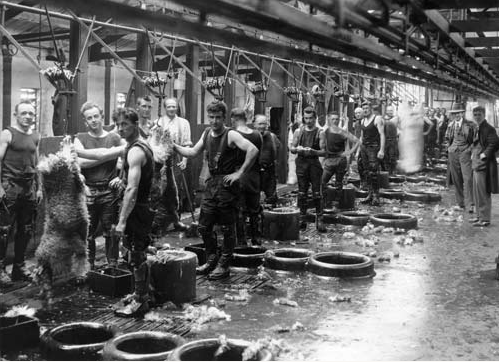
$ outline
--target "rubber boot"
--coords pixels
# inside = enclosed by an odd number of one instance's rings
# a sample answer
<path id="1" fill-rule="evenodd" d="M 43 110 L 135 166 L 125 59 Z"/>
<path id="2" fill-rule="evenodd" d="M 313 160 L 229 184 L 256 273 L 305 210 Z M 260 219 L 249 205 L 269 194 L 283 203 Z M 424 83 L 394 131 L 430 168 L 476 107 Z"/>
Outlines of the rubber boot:
<path id="1" fill-rule="evenodd" d="M 327 230 L 324 224 L 323 215 L 322 197 L 316 197 L 314 201 L 315 205 L 316 213 L 316 228 L 318 232 L 326 232 Z"/>
<path id="2" fill-rule="evenodd" d="M 240 246 L 247 246 L 246 235 L 246 217 L 242 212 L 238 212 L 237 216 L 236 227 L 236 233 L 237 245 Z"/>
<path id="3" fill-rule="evenodd" d="M 107 262 L 110 268 L 111 267 L 116 268 L 118 263 L 119 253 L 119 242 L 117 239 L 110 236 L 105 236 L 105 246 L 106 256 Z M 92 263 L 90 263 L 91 267 L 92 269 Z"/>
<path id="4" fill-rule="evenodd" d="M 11 276 L 12 281 L 23 281 L 30 282 L 33 280 L 32 279 L 29 272 L 26 268 L 24 263 L 16 263 L 14 264 L 13 264 Z"/>
<path id="5" fill-rule="evenodd" d="M 7 288 L 11 286 L 13 284 L 11 279 L 5 269 L 5 265 L 3 260 L 1 261 L 0 262 L 0 287 L 3 288 Z"/>
<path id="6" fill-rule="evenodd" d="M 261 231 L 260 233 L 261 227 L 261 221 L 260 214 L 250 215 L 250 233 L 251 241 L 252 245 L 261 245 Z"/>
<path id="7" fill-rule="evenodd" d="M 207 275 L 213 271 L 216 267 L 219 259 L 217 254 L 211 254 L 207 256 L 207 258 L 206 263 L 196 268 L 196 274 L 199 275 Z"/>
<path id="8" fill-rule="evenodd" d="M 142 316 L 150 310 L 149 300 L 150 302 L 148 283 L 148 267 L 147 262 L 142 262 L 138 267 L 134 268 L 134 276 L 135 290 L 134 294 L 129 297 L 122 300 L 124 306 L 115 310 L 115 314 L 124 317 L 135 317 Z"/>
<path id="9" fill-rule="evenodd" d="M 226 278 L 230 276 L 230 268 L 229 268 L 232 258 L 234 248 L 236 242 L 235 229 L 234 225 L 223 225 L 222 228 L 224 238 L 221 258 L 219 260 L 217 266 L 208 276 L 208 280 L 218 280 Z"/>
<path id="10" fill-rule="evenodd" d="M 306 230 L 307 226 L 307 219 L 306 221 L 307 216 L 306 213 L 300 213 L 299 219 L 300 223 L 299 228 L 300 226 L 300 230 Z"/>

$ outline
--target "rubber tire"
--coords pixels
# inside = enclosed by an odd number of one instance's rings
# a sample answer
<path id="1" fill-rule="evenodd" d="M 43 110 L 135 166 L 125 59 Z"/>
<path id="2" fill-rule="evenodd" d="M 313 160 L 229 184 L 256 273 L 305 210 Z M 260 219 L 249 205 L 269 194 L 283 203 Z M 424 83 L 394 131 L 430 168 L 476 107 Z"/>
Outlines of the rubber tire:
<path id="1" fill-rule="evenodd" d="M 213 338 L 211 339 L 205 339 L 189 342 L 179 347 L 172 352 L 169 357 L 169 361 L 180 361 L 185 360 L 198 361 L 203 360 L 208 361 L 215 360 L 213 355 L 219 347 L 220 345 L 218 338 Z M 237 348 L 237 355 L 219 356 L 219 360 L 234 360 L 232 361 L 242 360 L 242 353 L 251 343 L 247 341 L 236 339 L 227 339 L 228 346 Z M 270 351 L 266 349 L 261 349 L 259 352 L 256 360 L 265 361 L 270 361 L 273 357 Z"/>
<path id="2" fill-rule="evenodd" d="M 106 343 L 103 350 L 103 359 L 109 361 L 117 361 L 115 360 L 129 361 L 166 360 L 170 355 L 172 351 L 185 343 L 184 339 L 177 335 L 170 333 L 155 331 L 138 331 L 121 335 L 114 338 Z M 142 353 L 138 354 L 126 352 L 118 348 L 121 343 L 135 339 L 143 339 L 148 338 L 156 340 L 161 340 L 173 344 L 172 348 L 168 351 L 156 353 Z"/>
<path id="3" fill-rule="evenodd" d="M 185 246 L 184 249 L 186 251 L 192 252 L 196 254 L 198 261 L 198 265 L 203 265 L 206 261 L 206 252 L 205 248 L 204 243 L 195 243 L 197 244 L 193 244 Z"/>
<path id="4" fill-rule="evenodd" d="M 389 176 L 389 182 L 392 183 L 402 183 L 406 181 L 406 177 L 403 175 L 393 175 Z"/>
<path id="5" fill-rule="evenodd" d="M 267 250 L 265 247 L 259 246 L 252 246 L 250 247 L 235 247 L 231 264 L 234 268 L 235 267 L 256 268 L 262 265 L 264 261 L 264 255 Z"/>
<path id="6" fill-rule="evenodd" d="M 408 214 L 403 214 L 397 213 L 393 214 L 389 213 L 381 213 L 379 214 L 375 214 L 371 216 L 369 221 L 373 224 L 377 226 L 382 226 L 387 227 L 407 229 L 413 229 L 417 228 L 418 221 L 416 217 L 412 215 Z M 387 218 L 388 215 L 391 218 Z"/>
<path id="7" fill-rule="evenodd" d="M 392 199 L 403 200 L 404 198 L 404 191 L 400 189 L 380 189 L 379 193 L 380 197 L 388 199 Z"/>
<path id="8" fill-rule="evenodd" d="M 351 225 L 362 226 L 366 225 L 369 220 L 370 214 L 363 213 L 359 213 L 354 211 L 346 211 L 348 212 L 343 212 L 338 214 L 338 219 L 337 223 L 345 225 Z"/>
<path id="9" fill-rule="evenodd" d="M 75 322 L 72 323 L 61 325 L 46 331 L 40 338 L 40 344 L 42 355 L 48 360 L 95 360 L 99 358 L 99 353 L 107 342 L 118 335 L 118 331 L 115 327 L 93 322 Z M 102 331 L 104 334 L 109 333 L 109 338 L 98 343 L 78 344 L 70 344 L 62 342 L 56 339 L 57 335 L 77 328 L 83 328 L 98 331 Z"/>
<path id="10" fill-rule="evenodd" d="M 369 192 L 370 191 L 366 190 L 356 189 L 356 190 L 355 194 L 356 198 L 366 198 L 368 196 Z"/>
<path id="11" fill-rule="evenodd" d="M 309 271 L 317 275 L 321 276 L 343 278 L 351 278 L 355 279 L 362 278 L 371 278 L 375 276 L 374 267 L 374 263 L 372 259 L 364 255 L 355 253 L 334 251 L 335 252 L 324 252 L 315 254 L 310 257 L 306 269 Z M 355 264 L 335 263 L 326 263 L 320 259 L 340 259 L 352 261 L 359 261 Z"/>
<path id="12" fill-rule="evenodd" d="M 435 176 L 433 177 L 428 177 L 427 180 L 429 182 L 436 183 L 434 184 L 444 185 L 444 187 L 447 183 L 447 178 L 444 176 Z"/>
<path id="13" fill-rule="evenodd" d="M 274 270 L 295 271 L 303 271 L 309 258 L 313 253 L 313 252 L 307 249 L 293 248 L 280 248 L 282 249 L 268 250 L 265 254 L 265 259 L 264 266 Z M 287 254 L 285 253 L 291 254 L 302 255 L 301 257 L 297 257 L 291 258 L 292 257 L 278 256 L 281 254 Z"/>
<path id="14" fill-rule="evenodd" d="M 299 217 L 300 213 L 298 209 L 290 207 L 283 208 L 276 208 L 272 210 L 264 210 L 263 215 L 262 227 L 263 229 L 263 236 L 265 239 L 282 241 L 291 240 L 298 240 L 300 232 L 299 225 Z M 283 212 L 284 209 L 287 212 Z"/>
<path id="15" fill-rule="evenodd" d="M 333 213 L 323 213 L 323 219 L 324 223 L 329 224 L 333 224 L 337 223 L 337 214 Z M 314 211 L 307 211 L 306 220 L 311 223 L 315 223 L 316 219 L 316 212 Z"/>
<path id="16" fill-rule="evenodd" d="M 426 180 L 426 176 L 406 176 L 406 181 L 412 183 L 416 183 L 425 182 Z"/>
<path id="17" fill-rule="evenodd" d="M 404 199 L 407 201 L 417 201 L 425 203 L 433 202 L 437 202 L 441 200 L 441 195 L 437 193 L 428 192 L 414 191 L 406 191 L 404 195 Z"/>

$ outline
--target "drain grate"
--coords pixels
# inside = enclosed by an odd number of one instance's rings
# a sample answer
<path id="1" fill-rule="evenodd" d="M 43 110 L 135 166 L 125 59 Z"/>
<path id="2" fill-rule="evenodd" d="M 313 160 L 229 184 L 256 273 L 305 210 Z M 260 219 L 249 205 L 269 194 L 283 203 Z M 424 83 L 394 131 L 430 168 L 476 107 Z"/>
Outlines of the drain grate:
<path id="1" fill-rule="evenodd" d="M 247 285 L 249 290 L 253 290 L 260 287 L 268 281 L 259 278 L 256 274 L 251 275 L 242 273 L 234 273 L 228 278 L 222 280 L 212 281 L 208 280 L 206 276 L 197 276 L 197 286 L 209 286 L 217 288 L 224 288 L 230 285 L 234 285 L 241 284 Z"/>
<path id="2" fill-rule="evenodd" d="M 129 332 L 145 330 L 162 331 L 184 336 L 191 330 L 192 323 L 180 317 L 175 316 L 171 316 L 160 321 L 148 321 L 140 319 L 123 318 L 115 315 L 113 311 L 109 311 L 91 320 L 90 321 L 107 324 L 111 324 L 123 332 Z"/>

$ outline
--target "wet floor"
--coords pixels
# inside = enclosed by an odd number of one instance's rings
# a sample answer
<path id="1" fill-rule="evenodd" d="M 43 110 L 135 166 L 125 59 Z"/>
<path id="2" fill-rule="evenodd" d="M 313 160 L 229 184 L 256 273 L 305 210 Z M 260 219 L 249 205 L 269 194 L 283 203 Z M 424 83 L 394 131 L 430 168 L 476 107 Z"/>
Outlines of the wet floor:
<path id="1" fill-rule="evenodd" d="M 468 214 L 462 212 L 443 217 L 440 210 L 449 208 L 453 202 L 452 192 L 439 190 L 443 197 L 442 202 L 429 204 L 389 202 L 369 211 L 391 211 L 394 207 L 418 217 L 419 230 L 424 242 L 405 246 L 397 244 L 393 234 L 376 234 L 379 244 L 367 248 L 357 241 L 362 232 L 360 227 L 354 227 L 355 238 L 349 239 L 343 237 L 346 227 L 329 225 L 330 237 L 320 236 L 313 232 L 296 246 L 318 251 L 340 250 L 366 253 L 375 251 L 375 278 L 351 281 L 321 278 L 309 273 L 287 273 L 267 270 L 270 280 L 250 293 L 249 300 L 244 302 L 224 301 L 224 294 L 232 292 L 206 284 L 199 287 L 196 293 L 212 295 L 214 303 L 231 316 L 231 321 L 212 322 L 192 331 L 184 337 L 189 340 L 217 336 L 224 333 L 227 337 L 255 340 L 268 336 L 283 340 L 288 349 L 279 358 L 289 360 L 499 360 L 499 329 L 496 316 L 499 297 L 499 282 L 495 278 L 495 258 L 499 250 L 499 197 L 493 196 L 492 226 L 485 228 L 474 228 L 467 222 Z M 163 240 L 176 247 L 200 241 L 173 234 Z M 273 304 L 275 298 L 287 298 L 298 303 L 297 307 Z M 277 243 L 269 241 L 263 245 L 269 248 L 291 246 L 290 242 Z M 351 302 L 332 302 L 330 297 L 351 297 Z M 408 184 L 404 187 L 437 189 L 437 186 Z M 377 261 L 379 255 L 391 255 L 390 263 Z M 293 330 L 291 326 L 300 321 L 304 329 Z M 373 235 L 362 235 L 363 240 L 372 239 Z M 237 269 L 236 273 L 255 272 Z M 400 257 L 392 257 L 398 252 Z"/>

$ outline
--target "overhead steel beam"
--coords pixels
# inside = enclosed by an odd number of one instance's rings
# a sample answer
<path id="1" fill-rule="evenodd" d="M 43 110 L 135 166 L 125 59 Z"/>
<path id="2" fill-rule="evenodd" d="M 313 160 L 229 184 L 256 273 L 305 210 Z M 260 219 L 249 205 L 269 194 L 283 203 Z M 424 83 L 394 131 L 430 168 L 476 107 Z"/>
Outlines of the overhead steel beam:
<path id="1" fill-rule="evenodd" d="M 479 8 L 489 8 L 498 6 L 497 0 L 422 0 L 422 7 L 426 9 L 456 9 Z"/>
<path id="2" fill-rule="evenodd" d="M 39 41 L 41 42 L 45 41 L 52 40 L 52 32 L 37 32 L 35 33 L 21 33 L 12 36 L 20 43 L 37 42 Z M 56 39 L 65 39 L 69 38 L 69 30 L 55 30 L 54 35 Z"/>
<path id="3" fill-rule="evenodd" d="M 484 18 L 480 20 L 455 20 L 450 23 L 450 32 L 486 32 L 499 31 L 499 18 Z"/>
<path id="4" fill-rule="evenodd" d="M 499 47 L 499 37 L 478 37 L 474 38 L 464 38 L 466 46 L 471 47 Z"/>
<path id="5" fill-rule="evenodd" d="M 499 49 L 475 49 L 476 55 L 478 57 L 495 57 L 499 58 Z"/>
<path id="6" fill-rule="evenodd" d="M 430 81 L 434 84 L 439 83 L 442 89 L 460 88 L 465 94 L 475 94 L 480 93 L 484 96 L 488 97 L 499 94 L 499 92 L 482 85 L 478 87 L 470 86 L 449 76 L 440 78 L 432 74 L 382 58 L 379 69 L 373 67 L 320 54 L 302 49 L 296 49 L 292 46 L 288 46 L 206 26 L 197 23 L 193 23 L 163 14 L 147 12 L 136 8 L 128 7 L 117 9 L 118 4 L 93 0 L 68 2 L 61 0 L 49 0 L 47 1 L 60 7 L 69 7 L 81 13 L 86 13 L 98 7 L 100 16 L 107 17 L 114 17 L 119 14 L 118 24 L 96 21 L 95 25 L 127 31 L 134 33 L 145 32 L 141 27 L 143 23 L 159 31 L 167 32 L 170 34 L 162 34 L 170 39 L 175 38 L 171 33 L 181 34 L 177 39 L 189 43 L 196 43 L 193 37 L 217 43 L 217 49 L 224 48 L 223 44 L 236 44 L 250 54 L 271 58 L 270 54 L 289 62 L 289 59 L 299 59 L 320 65 L 340 68 L 357 73 L 370 74 L 388 79 L 417 84 L 426 84 L 422 81 L 411 77 L 415 76 Z M 0 5 L 16 8 L 35 13 L 45 13 L 40 9 L 27 7 L 5 1 L 0 1 Z M 69 20 L 73 17 L 58 12 L 50 11 L 51 16 Z M 88 24 L 91 20 L 80 16 L 80 20 Z M 389 63 L 391 69 L 384 69 L 383 65 Z M 409 75 L 395 74 L 394 71 L 401 72 Z"/>

